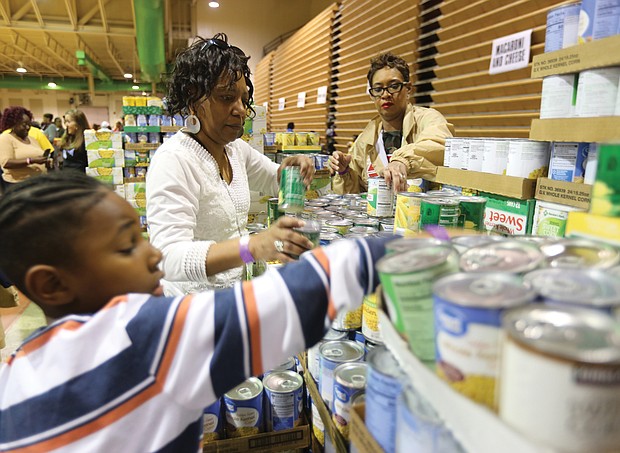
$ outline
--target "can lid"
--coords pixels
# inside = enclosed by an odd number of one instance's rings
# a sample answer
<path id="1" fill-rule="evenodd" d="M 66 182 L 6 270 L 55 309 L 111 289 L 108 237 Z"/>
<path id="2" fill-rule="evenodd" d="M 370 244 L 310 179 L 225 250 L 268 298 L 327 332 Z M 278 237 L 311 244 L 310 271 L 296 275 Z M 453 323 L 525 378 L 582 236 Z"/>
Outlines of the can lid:
<path id="1" fill-rule="evenodd" d="M 530 272 L 524 276 L 524 282 L 546 299 L 565 303 L 581 305 L 589 305 L 597 307 L 620 306 L 620 280 L 600 270 L 592 269 L 570 269 L 548 268 Z"/>
<path id="2" fill-rule="evenodd" d="M 430 269 L 434 267 L 442 264 L 452 255 L 456 255 L 455 249 L 448 244 L 443 245 L 436 245 L 410 250 L 400 253 L 393 253 L 385 256 L 378 261 L 376 265 L 377 270 L 381 273 L 392 274 L 400 274 L 409 273 L 426 269 Z"/>
<path id="3" fill-rule="evenodd" d="M 339 331 L 332 328 L 330 328 L 327 332 L 323 338 L 323 340 L 339 340 L 343 339 L 347 337 L 347 332 Z"/>
<path id="4" fill-rule="evenodd" d="M 354 363 L 345 363 L 337 366 L 334 371 L 334 375 L 336 382 L 343 384 L 348 387 L 359 389 L 362 389 L 366 387 L 366 379 L 368 367 L 368 364 L 363 362 L 356 362 Z"/>
<path id="5" fill-rule="evenodd" d="M 303 226 L 294 228 L 294 231 L 302 233 L 319 233 L 321 230 L 321 225 L 318 221 L 307 219 L 305 221 L 304 219 L 305 225 Z"/>
<path id="6" fill-rule="evenodd" d="M 543 256 L 538 247 L 534 244 L 509 239 L 504 241 L 487 243 L 469 249 L 462 254 L 459 262 L 461 270 L 468 272 L 476 272 L 499 271 L 517 273 L 521 273 L 528 272 L 537 268 L 543 260 Z"/>
<path id="7" fill-rule="evenodd" d="M 500 308 L 513 307 L 533 301 L 536 296 L 536 292 L 522 283 L 521 279 L 513 274 L 496 272 L 486 273 L 458 273 L 449 275 L 437 280 L 433 286 L 433 292 L 434 296 L 454 304 L 469 307 L 492 308 Z"/>
<path id="8" fill-rule="evenodd" d="M 445 206 L 458 207 L 459 205 L 459 198 L 455 196 L 456 197 L 448 198 L 443 198 L 437 197 L 427 198 L 423 200 L 423 203 L 435 205 Z"/>
<path id="9" fill-rule="evenodd" d="M 327 222 L 328 226 L 352 226 L 353 224 L 350 220 L 337 218 L 339 219 L 329 219 Z"/>
<path id="10" fill-rule="evenodd" d="M 419 192 L 414 192 L 402 191 L 404 192 L 399 192 L 397 193 L 397 197 L 418 198 L 426 198 L 428 197 L 427 193 Z"/>
<path id="11" fill-rule="evenodd" d="M 351 227 L 350 232 L 351 233 L 359 233 L 370 234 L 374 233 L 378 230 L 377 229 L 371 226 L 364 226 L 359 225 Z"/>
<path id="12" fill-rule="evenodd" d="M 228 392 L 224 396 L 233 400 L 248 400 L 260 395 L 263 389 L 263 385 L 259 379 L 254 377 L 251 377 Z"/>
<path id="13" fill-rule="evenodd" d="M 519 343 L 524 344 L 537 351 L 579 362 L 593 364 L 613 364 L 620 365 L 620 323 L 614 321 L 612 317 L 602 312 L 585 308 L 563 307 L 536 304 L 510 310 L 503 316 L 503 326 L 509 336 Z"/>
<path id="14" fill-rule="evenodd" d="M 547 260 L 550 267 L 567 268 L 595 268 L 602 269 L 609 268 L 617 264 L 620 260 L 620 255 L 618 251 L 611 246 L 601 243 L 585 239 L 571 239 L 558 240 L 557 242 L 541 245 L 540 248 Z"/>
<path id="15" fill-rule="evenodd" d="M 415 249 L 432 246 L 441 245 L 447 243 L 439 239 L 433 238 L 400 238 L 389 242 L 386 245 L 386 250 L 391 253 L 400 253 Z"/>
<path id="16" fill-rule="evenodd" d="M 342 237 L 338 233 L 326 232 L 321 231 L 320 236 L 320 240 L 325 241 L 330 241 L 330 242 L 341 238 Z"/>
<path id="17" fill-rule="evenodd" d="M 485 244 L 491 242 L 497 241 L 498 242 L 506 240 L 505 236 L 495 235 L 487 235 L 474 234 L 470 235 L 456 236 L 451 238 L 451 242 L 454 244 L 469 248 Z"/>
<path id="18" fill-rule="evenodd" d="M 398 378 L 401 376 L 402 372 L 396 359 L 388 349 L 384 346 L 378 346 L 369 351 L 367 358 L 367 362 L 372 369 L 382 374 Z"/>
<path id="19" fill-rule="evenodd" d="M 360 360 L 364 355 L 364 350 L 357 342 L 348 340 L 335 340 L 331 341 L 327 341 L 319 346 L 319 354 L 329 360 L 335 362 L 351 362 Z"/>
<path id="20" fill-rule="evenodd" d="M 271 392 L 278 393 L 289 393 L 297 390 L 301 388 L 303 384 L 303 379 L 298 373 L 288 370 L 284 370 L 282 371 L 276 371 L 266 375 L 263 379 L 263 384 L 265 388 Z"/>

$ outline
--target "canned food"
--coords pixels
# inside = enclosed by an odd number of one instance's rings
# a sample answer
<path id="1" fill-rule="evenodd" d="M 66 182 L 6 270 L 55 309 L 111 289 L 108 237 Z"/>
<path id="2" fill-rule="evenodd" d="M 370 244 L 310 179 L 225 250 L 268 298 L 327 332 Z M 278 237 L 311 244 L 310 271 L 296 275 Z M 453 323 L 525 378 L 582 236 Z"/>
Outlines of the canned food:
<path id="1" fill-rule="evenodd" d="M 346 332 L 354 331 L 361 328 L 362 324 L 362 306 L 360 306 L 353 310 L 344 310 L 346 309 L 339 310 L 332 324 L 332 328 L 339 331 L 348 331 Z M 364 237 L 367 235 L 361 235 L 357 237 Z M 349 235 L 344 236 L 349 239 L 350 235 Z"/>
<path id="2" fill-rule="evenodd" d="M 396 202 L 396 208 L 394 226 L 395 231 L 405 235 L 418 233 L 419 229 L 421 206 L 422 199 L 427 196 L 419 193 L 406 192 L 402 192 L 397 195 Z"/>
<path id="3" fill-rule="evenodd" d="M 549 169 L 549 179 L 571 182 L 584 183 L 584 178 L 585 166 L 588 158 L 590 143 L 564 142 L 554 142 L 552 145 L 551 158 Z"/>
<path id="4" fill-rule="evenodd" d="M 294 167 L 284 167 L 281 171 L 278 209 L 286 213 L 301 213 L 304 208 L 305 187 L 300 172 L 300 167 L 292 166 Z"/>
<path id="5" fill-rule="evenodd" d="M 446 227 L 457 227 L 459 218 L 459 199 L 433 198 L 435 197 L 422 199 L 421 204 L 420 228 L 422 229 L 427 225 L 440 225 Z"/>
<path id="6" fill-rule="evenodd" d="M 385 452 L 394 452 L 395 448 L 396 428 L 396 405 L 397 399 L 402 390 L 401 371 L 394 357 L 385 347 L 375 347 L 368 355 L 367 362 L 369 366 L 367 377 L 365 421 L 368 430 Z"/>
<path id="7" fill-rule="evenodd" d="M 348 233 L 353 224 L 350 220 L 338 218 L 336 219 L 330 219 L 326 221 L 326 226 L 336 228 L 339 234 L 344 235 Z"/>
<path id="8" fill-rule="evenodd" d="M 545 45 L 544 52 L 550 52 L 560 50 L 577 44 L 579 23 L 579 18 L 581 7 L 581 1 L 569 4 L 560 6 L 550 9 L 547 14 L 545 38 Z"/>
<path id="9" fill-rule="evenodd" d="M 620 6 L 616 1 L 602 0 L 582 0 L 581 5 L 579 24 L 579 35 L 578 37 L 579 43 L 583 43 L 613 35 L 618 33 L 617 29 L 618 25 L 618 17 L 620 13 Z"/>
<path id="10" fill-rule="evenodd" d="M 320 246 L 324 246 L 329 244 L 335 240 L 342 238 L 343 237 L 336 233 L 327 232 L 323 232 L 323 230 L 320 234 Z"/>
<path id="11" fill-rule="evenodd" d="M 379 260 L 376 266 L 385 296 L 385 302 L 392 321 L 397 331 L 405 335 L 414 354 L 429 366 L 434 368 L 435 356 L 435 342 L 433 313 L 432 286 L 434 280 L 446 274 L 457 272 L 458 268 L 458 255 L 455 249 L 449 245 L 438 245 L 411 250 L 401 253 L 388 255 Z"/>
<path id="12" fill-rule="evenodd" d="M 560 308 L 537 304 L 509 311 L 502 320 L 506 336 L 502 346 L 499 394 L 499 412 L 502 419 L 525 436 L 557 451 L 617 451 L 620 444 L 620 418 L 617 413 L 620 405 L 620 325 L 607 315 L 593 310 L 565 307 Z"/>
<path id="13" fill-rule="evenodd" d="M 497 241 L 501 241 L 505 240 L 505 236 L 495 235 L 486 235 L 470 234 L 472 235 L 456 236 L 452 237 L 451 240 L 452 245 L 456 248 L 458 252 L 462 254 L 467 250 L 473 247 L 479 246 L 490 242 Z"/>
<path id="14" fill-rule="evenodd" d="M 313 399 L 311 402 L 312 424 L 313 432 L 315 437 L 321 446 L 325 446 L 325 427 L 317 407 Z"/>
<path id="15" fill-rule="evenodd" d="M 469 249 L 462 254 L 459 263 L 461 270 L 465 272 L 488 272 L 493 271 L 508 272 L 517 274 L 529 272 L 540 266 L 544 259 L 544 256 L 536 245 L 532 243 L 508 239 L 502 241 L 486 243 Z"/>
<path id="16" fill-rule="evenodd" d="M 458 273 L 441 278 L 433 285 L 436 338 L 436 352 L 437 374 L 457 391 L 475 401 L 492 409 L 496 409 L 495 390 L 498 363 L 501 316 L 506 309 L 526 304 L 533 301 L 536 295 L 534 291 L 523 284 L 519 277 L 505 273 L 494 273 L 472 274 Z"/>
<path id="17" fill-rule="evenodd" d="M 368 195 L 367 214 L 372 217 L 389 217 L 393 215 L 393 208 L 394 198 L 391 188 L 386 185 L 385 178 L 377 177 L 368 179 Z"/>
<path id="18" fill-rule="evenodd" d="M 377 232 L 376 228 L 371 227 L 361 226 L 354 226 L 349 229 L 350 233 L 369 235 Z"/>
<path id="19" fill-rule="evenodd" d="M 271 373 L 263 378 L 263 385 L 265 390 L 266 402 L 266 423 L 267 431 L 277 431 L 294 428 L 300 424 L 301 420 L 300 416 L 303 411 L 303 379 L 297 372 L 286 370 L 288 371 L 275 371 Z"/>
<path id="20" fill-rule="evenodd" d="M 377 231 L 379 230 L 379 222 L 376 218 L 354 217 L 356 218 L 352 219 L 354 226 L 358 226 L 374 228 L 376 232 Z"/>
<path id="21" fill-rule="evenodd" d="M 221 415 L 221 400 L 218 398 L 215 402 L 205 409 L 203 413 L 203 443 L 211 442 L 222 438 L 223 430 L 223 425 Z"/>
<path id="22" fill-rule="evenodd" d="M 318 221 L 310 220 L 305 220 L 305 225 L 301 227 L 294 228 L 293 230 L 298 233 L 302 235 L 308 239 L 313 243 L 313 247 L 319 246 L 320 238 L 321 226 Z"/>
<path id="23" fill-rule="evenodd" d="M 395 453 L 421 452 L 438 452 L 463 453 L 464 451 L 432 407 L 412 386 L 408 384 L 397 399 L 396 444 Z"/>
<path id="24" fill-rule="evenodd" d="M 270 370 L 265 372 L 264 374 L 266 375 L 277 371 L 291 371 L 296 372 L 297 369 L 295 357 L 291 356 L 292 357 L 288 357 L 286 361 Z M 263 383 L 264 385 L 264 381 L 263 379 Z"/>
<path id="25" fill-rule="evenodd" d="M 385 218 L 385 217 L 380 219 L 380 227 L 382 231 L 384 231 L 389 232 L 393 234 L 394 228 L 394 219 L 392 218 Z"/>
<path id="26" fill-rule="evenodd" d="M 585 70 L 579 73 L 579 77 L 575 113 L 576 117 L 590 117 L 613 116 L 615 113 L 616 101 L 620 79 L 620 66 L 609 67 Z"/>
<path id="27" fill-rule="evenodd" d="M 550 151 L 549 142 L 543 142 L 524 139 L 511 139 L 509 145 L 507 166 L 506 167 L 506 175 L 524 178 L 535 179 L 539 177 L 546 177 L 548 173 L 548 168 L 550 157 Z"/>
<path id="28" fill-rule="evenodd" d="M 363 360 L 364 356 L 364 350 L 358 343 L 348 340 L 334 340 L 332 341 L 327 341 L 319 347 L 320 365 L 319 391 L 328 408 L 332 408 L 334 383 L 334 371 L 339 364 L 351 362 L 359 362 Z"/>
<path id="29" fill-rule="evenodd" d="M 473 196 L 463 196 L 459 198 L 459 206 L 460 214 L 458 224 L 458 226 L 466 230 L 483 231 L 485 230 L 484 219 L 485 210 L 487 199 L 483 197 Z"/>
<path id="30" fill-rule="evenodd" d="M 346 363 L 338 366 L 334 371 L 334 384 L 333 393 L 334 397 L 332 417 L 336 427 L 347 441 L 350 439 L 349 434 L 349 425 L 351 418 L 350 413 L 352 406 L 352 399 L 358 393 L 365 391 L 368 365 L 365 363 Z"/>
<path id="31" fill-rule="evenodd" d="M 319 349 L 322 344 L 327 341 L 334 340 L 345 340 L 347 337 L 347 332 L 337 331 L 330 328 L 325 335 L 316 345 L 312 347 L 307 350 L 307 364 L 308 370 L 315 381 L 319 381 L 320 371 L 320 364 Z"/>
<path id="32" fill-rule="evenodd" d="M 259 379 L 252 377 L 228 392 L 224 396 L 224 400 L 226 408 L 227 431 L 228 437 L 240 437 L 257 434 L 263 431 L 263 385 Z"/>
<path id="33" fill-rule="evenodd" d="M 323 211 L 323 208 L 318 206 L 311 206 L 307 204 L 306 204 L 304 208 L 304 210 L 301 215 L 302 218 L 307 219 L 316 219 L 318 213 Z"/>
<path id="34" fill-rule="evenodd" d="M 505 174 L 506 170 L 509 146 L 510 141 L 507 139 L 493 138 L 484 140 L 484 147 L 481 171 L 494 174 Z"/>
<path id="35" fill-rule="evenodd" d="M 524 276 L 524 282 L 535 290 L 541 297 L 545 303 L 552 304 L 574 306 L 580 306 L 584 308 L 594 308 L 613 315 L 620 309 L 620 280 L 604 271 L 592 269 L 554 269 L 543 269 L 531 272 Z"/>
<path id="36" fill-rule="evenodd" d="M 364 338 L 371 341 L 374 343 L 383 343 L 383 341 L 380 330 L 377 307 L 377 299 L 375 294 L 370 294 L 365 297 L 362 306 L 363 313 L 362 314 L 362 331 Z"/>
<path id="37" fill-rule="evenodd" d="M 578 74 L 562 74 L 543 77 L 541 97 L 540 119 L 560 118 L 570 118 L 575 116 L 575 102 L 577 97 L 578 79 Z"/>
<path id="38" fill-rule="evenodd" d="M 386 249 L 386 254 L 401 253 L 413 250 L 431 246 L 443 245 L 447 243 L 439 239 L 433 238 L 399 238 L 401 239 L 396 239 L 387 243 L 385 247 Z"/>
<path id="39" fill-rule="evenodd" d="M 618 263 L 620 259 L 619 252 L 611 246 L 605 244 L 584 239 L 575 239 L 572 238 L 559 240 L 549 244 L 541 244 L 540 249 L 546 258 L 547 264 L 551 267 L 566 268 L 581 268 L 604 269 L 612 267 Z"/>

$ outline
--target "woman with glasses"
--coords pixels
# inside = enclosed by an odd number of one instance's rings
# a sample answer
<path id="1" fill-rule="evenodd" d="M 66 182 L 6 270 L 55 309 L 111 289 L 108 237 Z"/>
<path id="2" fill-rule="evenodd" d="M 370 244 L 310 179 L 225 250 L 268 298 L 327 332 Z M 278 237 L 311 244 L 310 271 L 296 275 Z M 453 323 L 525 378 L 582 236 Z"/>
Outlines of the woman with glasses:
<path id="1" fill-rule="evenodd" d="M 397 191 L 407 190 L 407 177 L 417 178 L 435 175 L 437 165 L 442 165 L 445 139 L 452 136 L 452 127 L 437 110 L 412 105 L 408 100 L 412 88 L 407 63 L 401 58 L 387 52 L 373 59 L 367 77 L 370 95 L 378 112 L 378 116 L 372 119 L 356 140 L 348 154 L 337 151 L 330 156 L 329 165 L 333 176 L 333 190 L 339 193 L 357 193 L 366 191 L 368 177 L 383 176 L 387 184 Z"/>
<path id="2" fill-rule="evenodd" d="M 304 225 L 301 220 L 291 217 L 282 217 L 266 231 L 248 236 L 246 231 L 251 189 L 270 195 L 277 194 L 281 169 L 286 166 L 299 166 L 305 184 L 309 185 L 314 174 L 314 164 L 309 158 L 302 156 L 288 157 L 279 166 L 240 139 L 246 116 L 254 114 L 251 108 L 253 91 L 247 57 L 239 48 L 228 44 L 226 35 L 218 34 L 211 39 L 198 38 L 191 46 L 178 55 L 168 82 L 167 109 L 170 115 L 180 114 L 185 117 L 185 127 L 160 147 L 151 162 L 146 181 L 147 215 L 151 242 L 163 252 L 162 266 L 166 276 L 163 284 L 166 295 L 176 295 L 230 286 L 241 278 L 243 264 L 258 260 L 290 262 L 290 255 L 298 255 L 312 247 L 312 242 L 292 229 Z"/>

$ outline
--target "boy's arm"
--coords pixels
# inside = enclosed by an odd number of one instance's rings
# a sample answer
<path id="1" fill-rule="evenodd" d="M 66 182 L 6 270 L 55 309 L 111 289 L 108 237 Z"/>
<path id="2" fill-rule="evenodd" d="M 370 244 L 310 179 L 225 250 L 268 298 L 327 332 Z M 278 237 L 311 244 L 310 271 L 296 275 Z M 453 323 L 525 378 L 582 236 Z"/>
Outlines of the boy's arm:
<path id="1" fill-rule="evenodd" d="M 343 240 L 303 255 L 300 261 L 266 273 L 250 282 L 243 282 L 230 289 L 208 294 L 194 296 L 188 314 L 180 349 L 187 351 L 197 351 L 177 358 L 171 372 L 180 377 L 187 374 L 185 381 L 191 376 L 195 385 L 175 386 L 169 389 L 186 405 L 206 406 L 250 376 L 259 375 L 318 342 L 322 337 L 339 310 L 359 308 L 365 294 L 372 292 L 378 284 L 378 277 L 374 268 L 375 262 L 385 254 L 385 245 L 390 239 L 372 238 L 354 241 Z"/>

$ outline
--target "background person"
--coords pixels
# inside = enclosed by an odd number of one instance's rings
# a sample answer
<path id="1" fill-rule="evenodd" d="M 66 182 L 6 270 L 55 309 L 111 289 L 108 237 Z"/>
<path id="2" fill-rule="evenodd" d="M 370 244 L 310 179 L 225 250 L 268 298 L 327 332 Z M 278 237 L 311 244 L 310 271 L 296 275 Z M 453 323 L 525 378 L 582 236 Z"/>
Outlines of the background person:
<path id="1" fill-rule="evenodd" d="M 161 298 L 159 261 L 162 255 L 142 237 L 137 212 L 123 199 L 96 179 L 77 173 L 56 172 L 15 185 L 0 202 L 0 267 L 11 281 L 43 310 L 52 323 L 31 336 L 0 369 L 0 443 L 3 451 L 144 452 L 198 452 L 201 444 L 203 409 L 250 376 L 256 376 L 318 342 L 338 311 L 358 308 L 366 291 L 372 291 L 379 281 L 373 264 L 384 255 L 386 239 L 342 240 L 279 269 L 229 289 L 175 298 Z"/>
<path id="2" fill-rule="evenodd" d="M 81 111 L 76 109 L 71 109 L 65 113 L 64 117 L 65 121 L 65 133 L 62 138 L 60 143 L 59 150 L 62 156 L 62 169 L 72 169 L 84 172 L 88 164 L 87 156 L 84 138 L 84 131 L 89 128 L 89 124 L 85 114 Z"/>
<path id="3" fill-rule="evenodd" d="M 389 185 L 396 191 L 406 190 L 406 180 L 408 176 L 415 178 L 434 176 L 436 167 L 443 164 L 445 138 L 452 136 L 451 126 L 437 110 L 412 105 L 409 101 L 412 86 L 410 81 L 408 65 L 403 59 L 390 53 L 385 53 L 373 59 L 367 77 L 370 95 L 379 114 L 371 120 L 355 142 L 349 154 L 335 151 L 329 159 L 329 168 L 334 175 L 332 186 L 336 193 L 357 193 L 367 191 L 369 177 L 382 176 Z"/>
<path id="4" fill-rule="evenodd" d="M 43 119 L 41 123 L 41 129 L 44 133 L 50 143 L 53 143 L 56 136 L 57 131 L 55 123 L 53 121 L 53 115 L 50 113 L 46 113 L 43 115 Z"/>
<path id="5" fill-rule="evenodd" d="M 57 116 L 54 120 L 54 123 L 56 127 L 57 132 L 55 138 L 61 138 L 64 134 L 65 130 L 63 126 L 63 122 L 61 118 Z"/>
<path id="6" fill-rule="evenodd" d="M 40 147 L 38 142 L 28 135 L 31 128 L 32 113 L 23 107 L 14 106 L 6 108 L 3 112 L 0 124 L 1 130 L 10 132 L 0 135 L 0 166 L 3 172 L 2 177 L 4 182 L 12 184 L 46 172 L 51 160 L 44 155 L 44 150 Z"/>
<path id="7" fill-rule="evenodd" d="M 178 55 L 168 85 L 167 103 L 169 114 L 187 116 L 186 127 L 162 144 L 152 159 L 146 180 L 147 215 L 151 242 L 163 252 L 162 266 L 167 275 L 163 288 L 168 295 L 184 294 L 211 288 L 226 288 L 241 279 L 243 263 L 255 260 L 270 260 L 291 261 L 289 255 L 298 255 L 312 247 L 312 242 L 292 229 L 304 225 L 301 220 L 291 217 L 282 217 L 268 230 L 248 237 L 246 231 L 251 189 L 273 195 L 278 193 L 278 182 L 282 167 L 299 166 L 306 185 L 310 184 L 315 171 L 313 161 L 304 156 L 288 157 L 279 166 L 240 139 L 245 119 L 252 103 L 253 87 L 247 62 L 249 58 L 238 48 L 228 44 L 226 34 L 217 34 L 211 39 L 197 38 L 191 46 Z"/>

